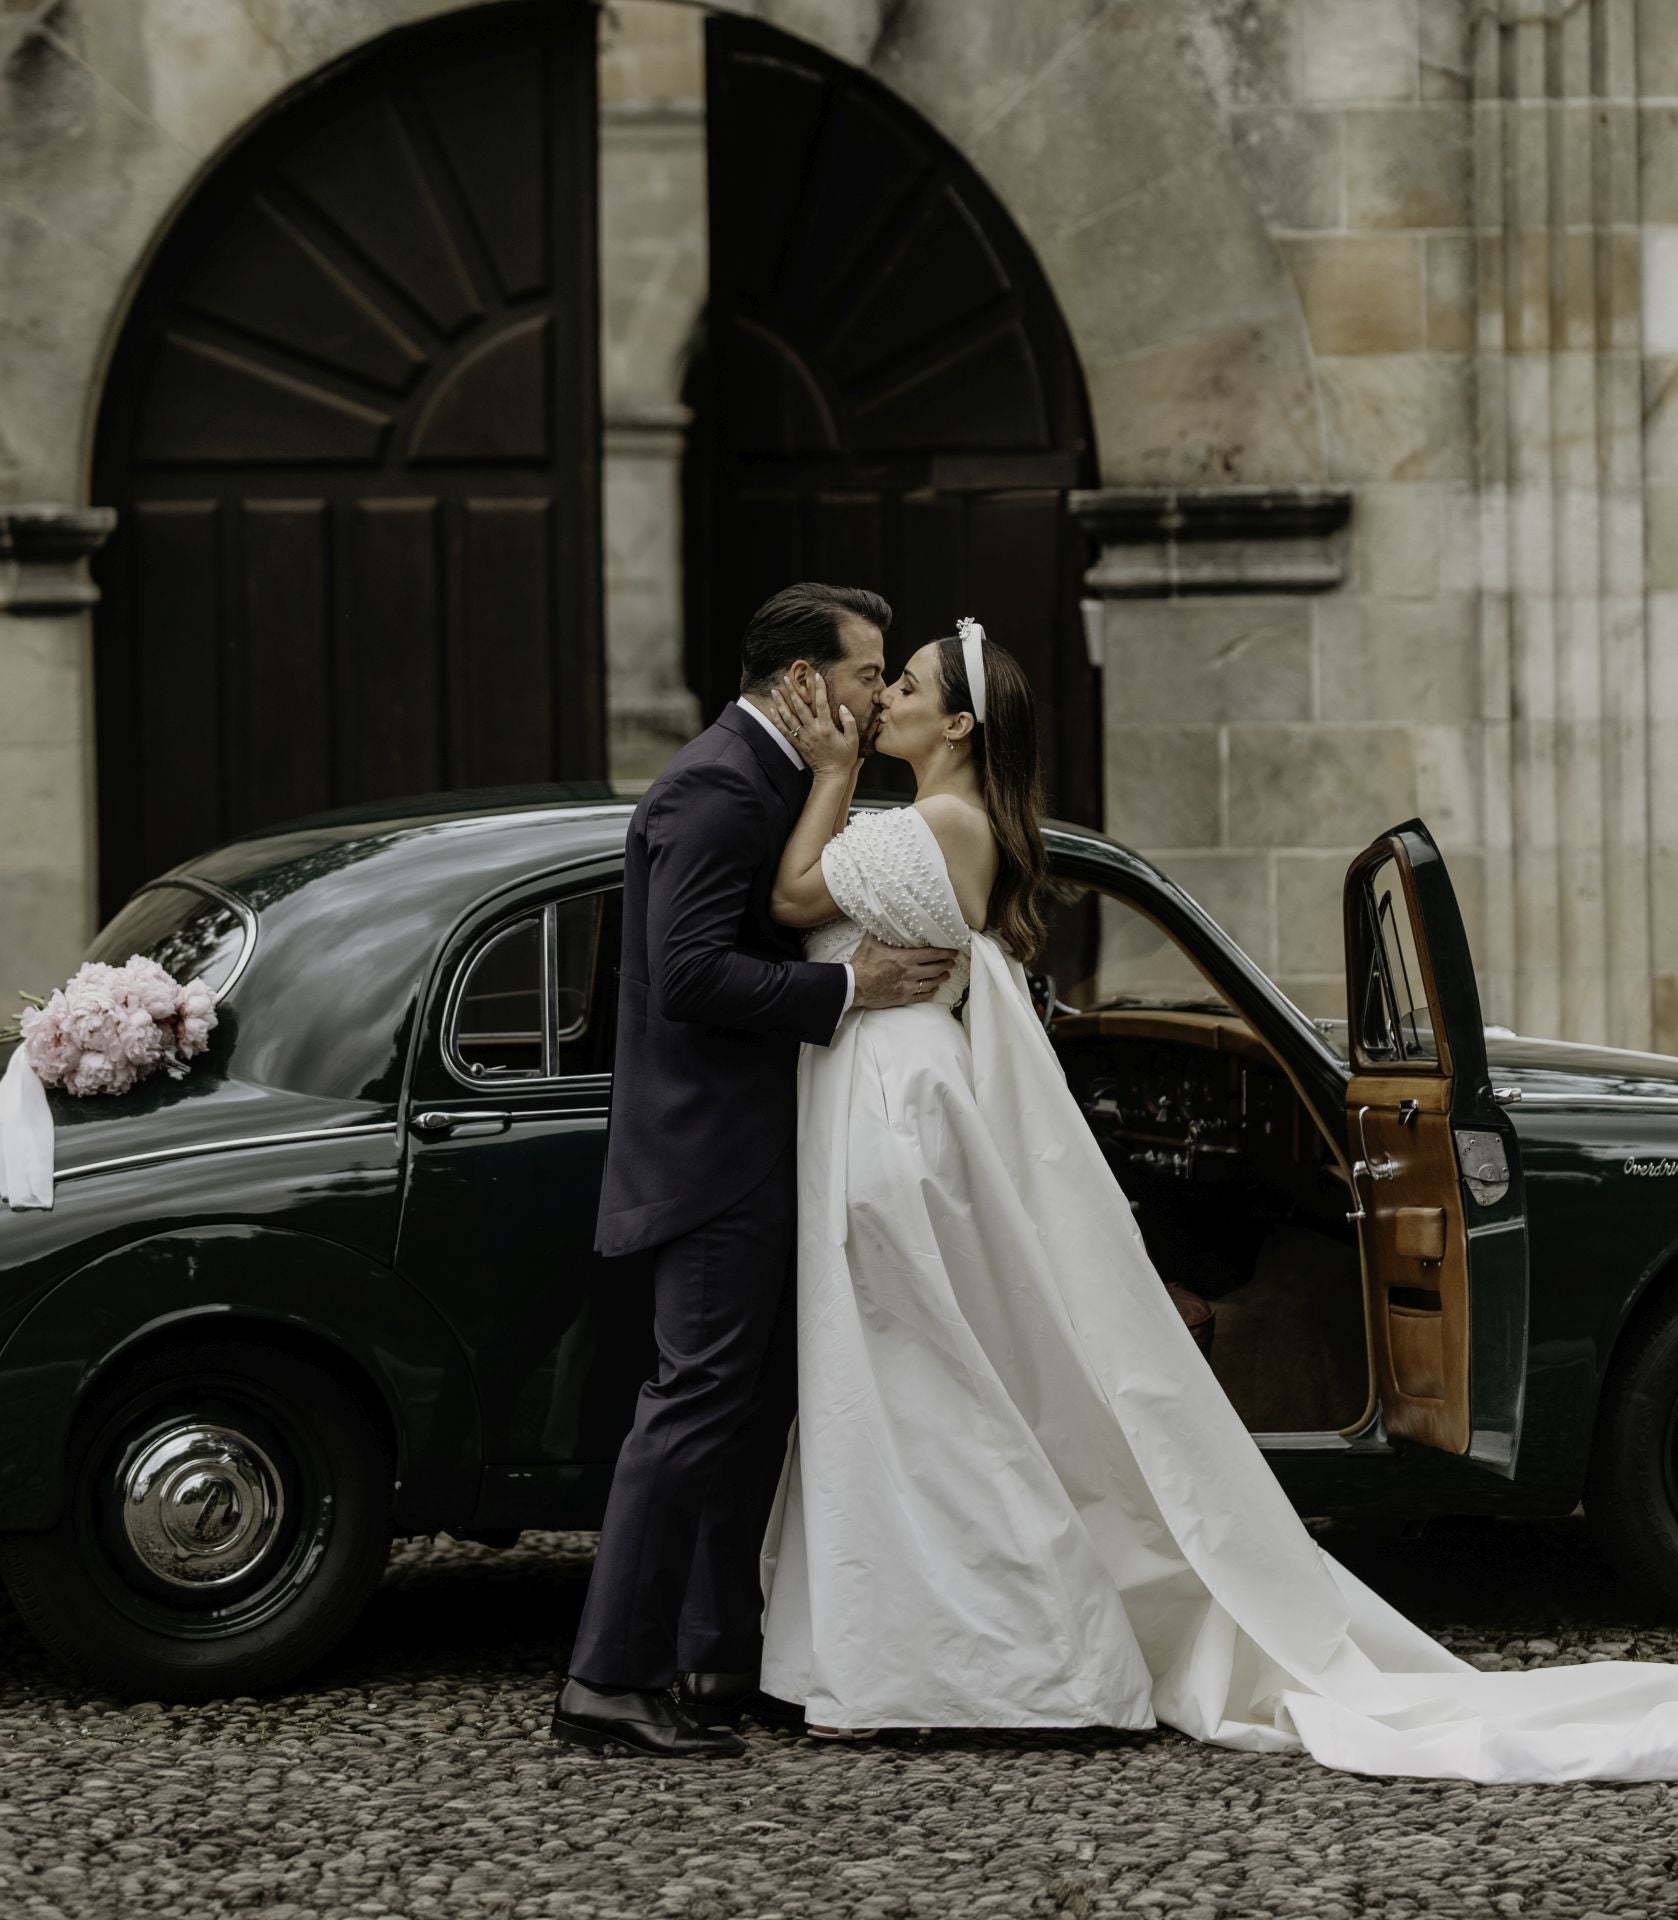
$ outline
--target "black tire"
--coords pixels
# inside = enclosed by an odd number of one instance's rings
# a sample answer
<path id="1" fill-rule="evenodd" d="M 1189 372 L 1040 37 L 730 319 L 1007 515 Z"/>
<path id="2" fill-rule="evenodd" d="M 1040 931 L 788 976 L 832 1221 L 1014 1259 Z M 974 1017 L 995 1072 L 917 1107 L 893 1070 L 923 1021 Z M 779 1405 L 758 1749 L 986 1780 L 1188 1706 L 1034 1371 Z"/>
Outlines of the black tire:
<path id="1" fill-rule="evenodd" d="M 1584 1497 L 1587 1520 L 1597 1545 L 1641 1600 L 1667 1608 L 1678 1607 L 1678 1296 L 1664 1301 L 1627 1332 L 1623 1347 L 1616 1356 L 1599 1407 Z"/>
<path id="2" fill-rule="evenodd" d="M 208 1339 L 152 1350 L 118 1366 L 79 1410 L 68 1437 L 64 1501 L 51 1531 L 0 1536 L 0 1574 L 21 1617 L 49 1653 L 124 1699 L 191 1701 L 259 1692 L 300 1675 L 338 1642 L 361 1614 L 389 1560 L 394 1472 L 385 1433 L 365 1403 L 322 1365 L 294 1353 L 242 1339 Z"/>

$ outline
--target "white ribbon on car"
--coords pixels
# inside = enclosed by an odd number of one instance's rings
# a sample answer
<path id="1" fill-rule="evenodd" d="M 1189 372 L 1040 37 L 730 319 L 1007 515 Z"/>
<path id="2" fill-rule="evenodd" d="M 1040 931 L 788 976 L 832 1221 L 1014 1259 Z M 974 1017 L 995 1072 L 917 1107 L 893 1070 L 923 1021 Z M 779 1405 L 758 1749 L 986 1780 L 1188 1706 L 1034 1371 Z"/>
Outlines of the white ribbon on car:
<path id="1" fill-rule="evenodd" d="M 12 1210 L 53 1207 L 54 1129 L 46 1089 L 32 1068 L 25 1045 L 20 1041 L 15 1047 L 4 1075 L 0 1077 L 0 1197 Z"/>

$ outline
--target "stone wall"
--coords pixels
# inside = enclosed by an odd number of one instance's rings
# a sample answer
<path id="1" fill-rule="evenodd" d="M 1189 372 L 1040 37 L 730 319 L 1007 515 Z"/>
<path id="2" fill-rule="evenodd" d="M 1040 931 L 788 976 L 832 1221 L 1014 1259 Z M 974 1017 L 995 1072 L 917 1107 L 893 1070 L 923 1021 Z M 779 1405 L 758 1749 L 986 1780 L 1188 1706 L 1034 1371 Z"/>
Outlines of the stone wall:
<path id="1" fill-rule="evenodd" d="M 1678 284 L 1657 219 L 1673 219 L 1670 94 L 1678 12 L 1657 0 L 1469 5 L 1466 0 L 1302 0 L 1298 6 L 1253 4 L 1177 8 L 1179 50 L 1201 80 L 1204 138 L 1220 145 L 1296 296 L 1309 338 L 1311 403 L 1322 429 L 1322 478 L 1351 490 L 1353 509 L 1341 583 L 1311 595 L 1250 594 L 1238 563 L 1190 597 L 1106 599 L 1109 827 L 1169 865 L 1311 1011 L 1341 1009 L 1339 878 L 1352 852 L 1380 827 L 1417 811 L 1445 848 L 1479 965 L 1486 1016 L 1535 1032 L 1678 1050 L 1674 857 L 1678 788 L 1668 771 L 1675 629 L 1662 539 L 1673 460 L 1668 408 Z M 1131 597 L 1138 572 L 1107 567 Z"/>
<path id="2" fill-rule="evenodd" d="M 1678 1052 L 1678 9 L 1663 0 L 1643 0 L 1637 11 L 1636 105 L 1618 110 L 1622 129 L 1634 113 L 1638 228 L 1621 246 L 1622 273 L 1641 278 L 1641 391 L 1624 397 L 1629 420 L 1641 421 L 1644 564 L 1647 730 L 1642 749 L 1648 772 L 1649 891 L 1648 934 L 1652 958 L 1655 1045 Z M 1622 178 L 1634 165 L 1628 151 L 1621 160 Z M 1629 257 L 1640 244 L 1640 260 Z"/>
<path id="3" fill-rule="evenodd" d="M 708 269 L 702 13 L 659 0 L 615 0 L 601 20 L 601 316 L 605 448 L 603 477 L 610 776 L 624 791 L 636 791 L 700 725 L 699 703 L 683 682 L 680 466 L 689 414 L 679 398 L 687 344 L 705 301 Z"/>
<path id="4" fill-rule="evenodd" d="M 1445 848 L 1476 953 L 1484 948 L 1484 777 L 1476 614 L 1480 559 L 1475 484 L 1468 6 L 1399 0 L 1319 0 L 1269 5 L 1177 7 L 1155 30 L 1200 85 L 1196 138 L 1215 150 L 1245 217 L 1261 227 L 1277 303 L 1293 306 L 1303 322 L 1308 366 L 1297 397 L 1299 441 L 1320 446 L 1319 459 L 1275 479 L 1322 479 L 1351 490 L 1353 508 L 1339 585 L 1309 595 L 1248 591 L 1250 569 L 1238 562 L 1190 596 L 1105 601 L 1109 828 L 1173 871 L 1310 1012 L 1344 1011 L 1339 888 L 1349 858 L 1382 827 L 1419 812 Z M 1237 215 L 1220 206 L 1211 233 L 1174 231 L 1175 254 L 1221 249 Z M 1506 980 L 1487 977 L 1488 1018 L 1509 1012 Z M 1191 314 L 1187 288 L 1158 297 Z M 1222 380 L 1241 377 L 1239 362 L 1212 370 Z"/>
<path id="5" fill-rule="evenodd" d="M 1677 8 L 1658 0 L 742 0 L 734 3 L 877 74 L 971 157 L 1034 246 L 1061 304 L 1090 389 L 1103 487 L 1154 501 L 1157 539 L 1097 556 L 1089 588 L 1106 660 L 1109 826 L 1165 863 L 1312 1010 L 1339 1010 L 1338 881 L 1349 855 L 1380 827 L 1418 811 L 1444 844 L 1482 967 L 1487 1016 L 1531 1030 L 1678 1048 L 1678 568 L 1668 534 L 1678 512 Z M 282 0 L 203 12 L 164 0 L 69 0 L 0 20 L 0 500 L 82 504 L 102 366 L 157 236 L 221 149 L 290 87 L 392 26 L 454 8 L 453 0 L 369 0 L 353 9 Z M 603 148 L 609 621 L 615 764 L 631 775 L 695 721 L 675 661 L 674 481 L 681 340 L 704 290 L 697 9 L 650 1 L 607 10 Z M 74 610 L 0 625 L 0 986 L 60 977 L 90 929 L 94 776 L 86 620 Z M 1210 524 L 1234 501 L 1251 534 L 1178 550 L 1179 501 Z M 1279 543 L 1261 524 L 1276 503 L 1306 530 Z"/>

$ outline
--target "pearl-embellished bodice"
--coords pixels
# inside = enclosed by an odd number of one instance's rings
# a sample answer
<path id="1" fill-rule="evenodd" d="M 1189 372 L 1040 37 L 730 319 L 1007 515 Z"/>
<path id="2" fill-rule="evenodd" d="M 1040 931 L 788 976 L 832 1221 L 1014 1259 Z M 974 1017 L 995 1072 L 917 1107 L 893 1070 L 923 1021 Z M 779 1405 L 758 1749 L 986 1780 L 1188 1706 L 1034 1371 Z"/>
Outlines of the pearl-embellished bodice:
<path id="1" fill-rule="evenodd" d="M 848 959 L 867 931 L 891 945 L 952 947 L 959 953 L 950 976 L 925 1003 L 953 1007 L 960 1001 L 970 979 L 972 929 L 965 922 L 932 828 L 913 806 L 861 813 L 823 849 L 822 866 L 827 888 L 844 916 L 812 930 L 805 937 L 806 958 L 831 963 Z"/>

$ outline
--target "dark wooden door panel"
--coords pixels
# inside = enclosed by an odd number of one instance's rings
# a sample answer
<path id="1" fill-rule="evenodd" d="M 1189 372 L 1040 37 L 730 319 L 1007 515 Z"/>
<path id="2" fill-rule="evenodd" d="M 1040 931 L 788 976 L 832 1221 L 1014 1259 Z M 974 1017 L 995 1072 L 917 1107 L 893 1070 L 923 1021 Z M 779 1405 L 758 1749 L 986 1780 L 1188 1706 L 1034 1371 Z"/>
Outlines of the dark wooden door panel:
<path id="1" fill-rule="evenodd" d="M 223 163 L 170 232 L 137 298 L 108 381 L 96 451 L 96 498 L 117 505 L 122 520 L 99 569 L 104 598 L 96 622 L 103 912 L 110 913 L 139 881 L 228 835 L 308 811 L 436 787 L 603 775 L 605 762 L 599 542 L 594 9 L 548 4 L 486 8 L 389 36 L 280 110 Z"/>
<path id="2" fill-rule="evenodd" d="M 243 512 L 243 692 L 236 711 L 226 716 L 242 770 L 233 822 L 236 831 L 254 827 L 270 807 L 275 818 L 308 813 L 330 805 L 334 759 L 334 711 L 330 610 L 330 523 L 327 502 L 318 500 L 258 500 L 247 503 Z"/>
<path id="3" fill-rule="evenodd" d="M 135 518 L 134 542 L 137 559 L 156 586 L 138 612 L 136 640 L 148 663 L 117 723 L 133 735 L 160 743 L 171 756 L 183 755 L 191 742 L 197 748 L 199 789 L 213 807 L 224 808 L 227 790 L 225 741 L 220 725 L 226 691 L 223 656 L 219 641 L 219 605 L 225 570 L 222 563 L 223 512 L 215 501 L 181 501 L 148 504 Z M 176 784 L 160 792 L 155 816 L 158 831 L 176 840 L 189 839 L 195 830 L 190 797 Z"/>
<path id="4" fill-rule="evenodd" d="M 688 657 L 708 714 L 736 689 L 739 635 L 752 610 L 777 588 L 804 577 L 872 586 L 895 607 L 887 655 L 893 664 L 970 612 L 1027 667 L 1039 699 L 1051 805 L 1075 818 L 1100 819 L 1099 702 L 1076 606 L 1084 555 L 1065 513 L 1065 491 L 1093 479 L 1092 445 L 1081 374 L 1055 303 L 1029 248 L 978 176 L 944 140 L 873 81 L 760 24 L 718 15 L 707 22 L 711 285 L 704 338 L 687 391 L 698 413 L 687 498 L 707 531 L 688 553 L 706 575 L 689 600 L 699 627 Z M 903 791 L 904 769 L 882 759 L 866 771 L 863 792 Z"/>
<path id="5" fill-rule="evenodd" d="M 553 704 L 558 688 L 549 641 L 552 625 L 553 504 L 546 500 L 468 501 L 463 512 L 459 568 L 463 601 L 460 629 L 465 644 L 452 661 L 458 695 L 447 703 L 457 730 L 453 755 L 468 785 L 547 778 L 552 762 Z"/>

